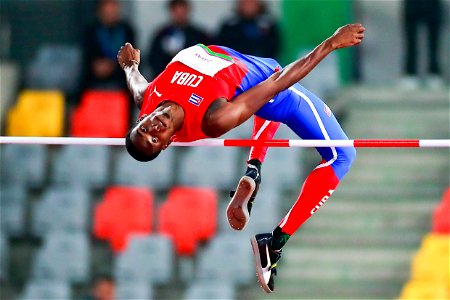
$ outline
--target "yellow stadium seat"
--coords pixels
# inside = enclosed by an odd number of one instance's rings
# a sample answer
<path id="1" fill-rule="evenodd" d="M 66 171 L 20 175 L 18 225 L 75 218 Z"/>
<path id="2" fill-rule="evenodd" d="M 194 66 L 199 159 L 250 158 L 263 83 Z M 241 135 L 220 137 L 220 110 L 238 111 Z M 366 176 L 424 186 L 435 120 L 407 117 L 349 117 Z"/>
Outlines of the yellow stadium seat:
<path id="1" fill-rule="evenodd" d="M 423 280 L 436 282 L 450 284 L 449 273 L 450 273 L 449 256 L 440 254 L 438 255 L 419 251 L 414 258 L 412 263 L 411 278 L 415 280 Z"/>
<path id="2" fill-rule="evenodd" d="M 62 136 L 64 124 L 64 95 L 59 91 L 48 91 L 26 90 L 19 94 L 17 104 L 8 112 L 7 135 L 14 136 Z"/>
<path id="3" fill-rule="evenodd" d="M 449 250 L 450 236 L 446 235 L 429 234 L 424 237 L 421 247 L 413 259 L 411 267 L 411 278 L 415 280 L 423 280 L 436 282 L 450 284 L 450 257 Z"/>
<path id="4" fill-rule="evenodd" d="M 448 285 L 442 284 L 437 284 L 432 282 L 422 281 L 410 281 L 405 285 L 399 298 L 401 300 L 432 300 L 430 299 L 438 300 L 442 300 L 449 299 L 449 290 Z"/>
<path id="5" fill-rule="evenodd" d="M 440 253 L 448 256 L 450 252 L 450 235 L 442 234 L 432 234 L 432 233 L 426 235 L 423 240 L 422 243 L 420 251 L 427 252 Z"/>

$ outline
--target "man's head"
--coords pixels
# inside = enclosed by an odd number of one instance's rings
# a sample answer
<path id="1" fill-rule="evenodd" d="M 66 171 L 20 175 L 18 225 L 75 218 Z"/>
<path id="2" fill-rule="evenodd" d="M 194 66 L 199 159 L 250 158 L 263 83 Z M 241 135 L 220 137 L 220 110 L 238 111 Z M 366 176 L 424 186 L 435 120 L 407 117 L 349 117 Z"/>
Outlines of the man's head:
<path id="1" fill-rule="evenodd" d="M 100 275 L 95 278 L 94 283 L 92 289 L 92 295 L 95 300 L 114 300 L 116 297 L 115 288 L 115 284 L 114 280 L 111 276 L 105 275 Z"/>
<path id="2" fill-rule="evenodd" d="M 129 133 L 126 138 L 126 147 L 129 154 L 138 161 L 145 162 L 150 161 L 156 158 L 162 150 L 165 150 L 171 143 L 175 130 L 173 119 L 170 106 L 160 106 L 149 115 L 145 115 L 138 120 L 136 125 Z"/>
<path id="3" fill-rule="evenodd" d="M 172 22 L 173 23 L 180 26 L 183 26 L 189 23 L 190 11 L 190 4 L 188 0 L 170 0 L 168 3 L 168 7 L 170 15 Z"/>
<path id="4" fill-rule="evenodd" d="M 252 19 L 256 17 L 264 11 L 265 7 L 264 8 L 264 3 L 259 0 L 239 0 L 237 3 L 237 11 L 239 15 L 245 19 Z"/>
<path id="5" fill-rule="evenodd" d="M 102 23 L 107 26 L 112 26 L 116 24 L 120 21 L 121 17 L 121 6 L 119 1 L 117 0 L 99 0 L 97 8 L 98 16 L 101 22 Z"/>

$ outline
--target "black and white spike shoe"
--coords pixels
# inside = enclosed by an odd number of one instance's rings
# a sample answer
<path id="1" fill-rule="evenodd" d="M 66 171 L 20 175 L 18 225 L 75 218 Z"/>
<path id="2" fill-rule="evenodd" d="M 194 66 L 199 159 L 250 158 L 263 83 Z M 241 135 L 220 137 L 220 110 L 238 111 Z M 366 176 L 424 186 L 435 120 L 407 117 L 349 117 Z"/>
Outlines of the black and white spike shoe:
<path id="1" fill-rule="evenodd" d="M 270 245 L 272 238 L 272 233 L 264 233 L 262 234 L 258 234 L 250 239 L 255 260 L 256 272 L 257 277 L 260 284 L 263 289 L 266 293 L 270 293 L 274 291 L 274 277 L 277 273 L 276 269 L 278 260 L 281 258 L 281 250 L 273 250 Z"/>

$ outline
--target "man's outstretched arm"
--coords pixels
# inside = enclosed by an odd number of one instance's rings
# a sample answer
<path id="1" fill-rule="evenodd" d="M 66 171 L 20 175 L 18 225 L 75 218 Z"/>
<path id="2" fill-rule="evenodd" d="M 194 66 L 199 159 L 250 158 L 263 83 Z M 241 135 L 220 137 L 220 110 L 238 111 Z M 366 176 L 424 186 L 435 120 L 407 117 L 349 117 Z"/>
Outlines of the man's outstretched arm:
<path id="1" fill-rule="evenodd" d="M 223 134 L 246 121 L 264 105 L 278 93 L 288 88 L 302 79 L 321 61 L 329 54 L 336 49 L 357 45 L 361 42 L 364 37 L 365 28 L 360 24 L 351 24 L 339 28 L 332 36 L 328 38 L 319 45 L 311 52 L 302 58 L 298 59 L 259 84 L 238 96 L 231 102 L 222 101 L 217 103 L 217 107 L 210 113 L 208 125 L 210 134 L 214 133 L 214 136 L 219 136 Z"/>
<path id="2" fill-rule="evenodd" d="M 141 108 L 144 94 L 148 86 L 148 82 L 142 75 L 139 71 L 138 67 L 140 62 L 140 49 L 134 49 L 130 43 L 126 43 L 125 45 L 121 47 L 118 53 L 117 58 L 119 64 L 125 72 L 127 84 L 130 91 L 133 97 L 135 103 L 139 109 Z"/>

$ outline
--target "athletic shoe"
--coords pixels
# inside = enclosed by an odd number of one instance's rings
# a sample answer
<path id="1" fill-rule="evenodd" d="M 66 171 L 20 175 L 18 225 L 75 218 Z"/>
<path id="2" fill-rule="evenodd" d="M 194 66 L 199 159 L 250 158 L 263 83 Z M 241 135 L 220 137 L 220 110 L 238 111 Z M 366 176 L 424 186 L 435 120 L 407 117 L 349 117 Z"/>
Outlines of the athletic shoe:
<path id="1" fill-rule="evenodd" d="M 256 268 L 256 274 L 261 286 L 266 293 L 270 293 L 274 291 L 274 276 L 277 274 L 276 269 L 277 263 L 281 256 L 281 250 L 273 250 L 270 245 L 272 238 L 272 233 L 264 233 L 262 234 L 258 234 L 250 239 L 254 255 Z"/>
<path id="2" fill-rule="evenodd" d="M 252 207 L 258 191 L 261 178 L 260 174 L 257 168 L 250 164 L 246 173 L 240 180 L 237 186 L 236 191 L 231 191 L 230 194 L 231 199 L 227 208 L 227 219 L 231 227 L 236 230 L 241 230 L 245 228 L 249 221 Z"/>

